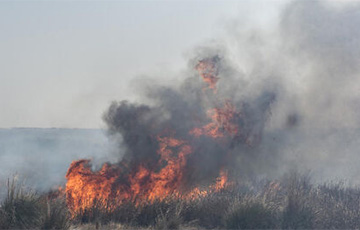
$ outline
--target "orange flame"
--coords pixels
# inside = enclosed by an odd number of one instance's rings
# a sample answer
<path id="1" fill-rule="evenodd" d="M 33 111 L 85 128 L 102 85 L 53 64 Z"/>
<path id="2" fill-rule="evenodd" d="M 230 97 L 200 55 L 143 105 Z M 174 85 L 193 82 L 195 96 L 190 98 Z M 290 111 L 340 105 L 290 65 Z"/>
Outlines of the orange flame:
<path id="1" fill-rule="evenodd" d="M 168 196 L 173 195 L 186 199 L 192 199 L 201 196 L 205 196 L 212 192 L 217 192 L 229 185 L 227 171 L 221 170 L 217 179 L 212 185 L 208 185 L 205 189 L 199 187 L 185 188 L 184 183 L 185 177 L 184 173 L 186 169 L 188 157 L 194 151 L 190 143 L 186 140 L 182 140 L 167 136 L 157 136 L 156 140 L 158 144 L 158 148 L 157 152 L 159 159 L 154 166 L 149 166 L 144 162 L 130 167 L 119 164 L 104 164 L 100 170 L 94 172 L 91 168 L 90 160 L 80 160 L 72 162 L 66 175 L 67 182 L 65 190 L 68 207 L 72 213 L 74 215 L 97 205 L 111 210 L 115 208 L 124 201 L 133 201 L 136 203 L 144 200 L 149 201 L 162 200 Z M 204 126 L 199 128 L 194 128 L 188 133 L 196 137 L 204 135 L 215 139 L 227 136 L 234 136 L 238 135 L 240 128 L 237 121 L 241 114 L 230 101 L 225 101 L 223 108 L 213 108 L 208 111 L 208 116 L 211 122 Z M 218 57 L 212 58 L 199 61 L 196 68 L 200 75 L 210 88 L 216 92 L 216 84 L 218 80 Z"/>
<path id="2" fill-rule="evenodd" d="M 125 178 L 125 182 L 120 182 L 122 173 L 119 166 L 104 164 L 101 170 L 95 172 L 91 170 L 90 164 L 90 160 L 84 160 L 74 161 L 69 168 L 66 176 L 67 180 L 66 189 L 67 199 L 67 203 L 73 215 L 93 206 L 100 203 L 100 206 L 112 209 L 125 200 L 142 200 L 153 201 L 157 199 L 161 200 L 171 195 L 177 195 L 185 198 L 189 198 L 207 194 L 207 191 L 196 188 L 191 191 L 181 191 L 181 184 L 183 177 L 184 168 L 186 165 L 186 158 L 192 151 L 191 147 L 184 141 L 169 137 L 158 137 L 159 147 L 158 153 L 160 156 L 159 164 L 164 161 L 168 164 L 158 172 L 152 171 L 141 165 L 132 173 Z M 221 172 L 216 184 L 210 187 L 211 190 L 217 191 L 225 187 L 227 180 L 227 175 Z M 177 155 L 173 150 L 178 149 Z"/>
<path id="3" fill-rule="evenodd" d="M 204 135 L 209 136 L 215 138 L 219 138 L 224 136 L 224 132 L 231 135 L 235 135 L 239 133 L 239 127 L 234 121 L 235 118 L 241 117 L 241 113 L 236 111 L 236 108 L 227 100 L 223 108 L 215 108 L 208 111 L 208 115 L 211 119 L 211 122 L 201 128 L 195 128 L 189 133 L 197 137 Z"/>
<path id="4" fill-rule="evenodd" d="M 217 63 L 219 60 L 219 59 L 217 56 L 212 58 L 206 59 L 204 59 L 198 62 L 198 63 L 195 67 L 199 74 L 202 78 L 208 85 L 210 89 L 214 90 L 215 93 L 216 91 L 216 83 L 217 83 L 219 79 L 218 74 L 218 67 Z"/>

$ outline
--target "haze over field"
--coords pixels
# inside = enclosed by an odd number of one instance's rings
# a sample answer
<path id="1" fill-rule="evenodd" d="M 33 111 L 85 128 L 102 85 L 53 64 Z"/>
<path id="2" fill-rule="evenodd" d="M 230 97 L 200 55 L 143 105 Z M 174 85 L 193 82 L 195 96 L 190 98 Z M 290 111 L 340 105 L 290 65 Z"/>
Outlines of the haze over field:
<path id="1" fill-rule="evenodd" d="M 70 163 L 76 158 L 88 157 L 100 162 L 111 160 L 111 155 L 114 151 L 114 146 L 109 138 L 107 138 L 104 130 L 76 129 L 46 129 L 24 128 L 19 128 L 15 129 L 0 129 L 0 179 L 2 184 L 8 177 L 15 175 L 25 180 L 26 184 L 30 185 L 40 190 L 46 190 L 50 188 L 56 188 L 60 185 L 64 185 L 66 171 Z"/>

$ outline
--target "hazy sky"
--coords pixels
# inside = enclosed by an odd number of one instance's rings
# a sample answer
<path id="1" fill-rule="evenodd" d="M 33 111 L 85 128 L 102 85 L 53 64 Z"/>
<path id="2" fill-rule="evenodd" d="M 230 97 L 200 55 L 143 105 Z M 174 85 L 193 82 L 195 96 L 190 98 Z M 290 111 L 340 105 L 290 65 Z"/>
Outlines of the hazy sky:
<path id="1" fill-rule="evenodd" d="M 241 1 L 152 1 L 0 1 L 0 127 L 59 127 L 100 128 L 104 126 L 101 117 L 111 101 L 116 100 L 130 99 L 138 93 L 129 87 L 132 79 L 147 75 L 153 76 L 160 75 L 171 78 L 172 74 L 186 68 L 187 55 L 197 46 L 215 39 L 225 31 L 228 25 L 234 21 L 266 26 L 273 20 L 277 9 L 287 0 Z"/>

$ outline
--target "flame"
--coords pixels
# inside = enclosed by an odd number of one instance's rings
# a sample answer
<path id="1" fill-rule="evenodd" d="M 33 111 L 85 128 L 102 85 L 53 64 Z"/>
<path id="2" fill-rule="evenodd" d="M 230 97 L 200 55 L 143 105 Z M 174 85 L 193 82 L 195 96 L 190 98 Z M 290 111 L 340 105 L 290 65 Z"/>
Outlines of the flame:
<path id="1" fill-rule="evenodd" d="M 220 78 L 218 76 L 219 69 L 218 64 L 219 58 L 220 57 L 216 56 L 211 58 L 200 60 L 198 63 L 195 67 L 199 74 L 202 78 L 208 85 L 208 87 L 216 92 L 216 84 Z"/>
<path id="2" fill-rule="evenodd" d="M 233 136 L 239 134 L 239 128 L 237 122 L 234 122 L 241 117 L 241 113 L 236 111 L 235 105 L 232 105 L 230 101 L 226 101 L 223 108 L 215 108 L 208 111 L 208 117 L 210 117 L 211 121 L 210 123 L 206 125 L 201 128 L 195 128 L 189 132 L 190 134 L 198 137 L 202 135 L 211 136 L 209 137 L 217 138 L 224 137 L 224 131 L 228 134 Z"/>
<path id="3" fill-rule="evenodd" d="M 112 198 L 116 197 L 117 193 L 121 193 L 119 190 L 115 191 L 112 188 L 114 184 L 117 179 L 119 174 L 121 174 L 120 168 L 110 166 L 109 164 L 104 164 L 100 171 L 94 172 L 91 169 L 90 160 L 79 160 L 71 163 L 71 164 L 66 175 L 67 180 L 66 187 L 66 193 L 67 203 L 69 208 L 72 212 L 76 213 L 89 207 L 91 207 L 97 203 L 95 202 L 102 202 L 106 203 Z M 123 198 L 128 199 L 130 198 L 129 193 L 122 193 Z"/>
<path id="4" fill-rule="evenodd" d="M 123 162 L 116 164 L 104 164 L 100 170 L 96 171 L 91 170 L 91 160 L 79 160 L 72 162 L 66 175 L 67 182 L 65 190 L 66 194 L 67 204 L 73 216 L 97 205 L 107 209 L 112 210 L 125 201 L 132 201 L 136 203 L 143 201 L 148 201 L 152 202 L 158 199 L 161 200 L 169 196 L 176 196 L 186 199 L 193 199 L 201 196 L 205 196 L 213 192 L 217 192 L 230 185 L 227 170 L 220 170 L 218 177 L 211 183 L 201 187 L 194 185 L 189 187 L 185 186 L 186 182 L 186 178 L 185 174 L 188 160 L 195 150 L 192 144 L 193 139 L 202 136 L 206 136 L 216 140 L 220 138 L 229 137 L 233 138 L 240 135 L 240 129 L 239 125 L 242 118 L 242 114 L 229 100 L 225 100 L 224 105 L 208 110 L 207 115 L 204 119 L 210 122 L 200 127 L 194 127 L 188 132 L 190 135 L 186 140 L 177 138 L 175 131 L 169 136 L 160 135 L 153 138 L 158 147 L 156 153 L 159 159 L 153 164 L 147 164 L 147 162 L 143 162 L 127 165 Z M 216 92 L 216 84 L 218 80 L 219 58 L 215 57 L 201 60 L 195 67 L 202 79 L 207 83 L 209 88 Z"/>
<path id="5" fill-rule="evenodd" d="M 67 181 L 66 187 L 67 203 L 69 208 L 74 215 L 84 210 L 100 204 L 103 207 L 110 209 L 114 208 L 125 200 L 139 200 L 154 201 L 157 199 L 161 200 L 171 195 L 175 195 L 189 199 L 209 193 L 197 187 L 190 191 L 182 191 L 181 186 L 187 156 L 192 153 L 192 148 L 185 141 L 169 137 L 156 137 L 159 144 L 158 153 L 160 156 L 159 164 L 165 160 L 166 164 L 158 173 L 149 169 L 142 165 L 136 168 L 135 172 L 129 174 L 124 182 L 120 183 L 122 175 L 121 167 L 105 163 L 99 171 L 91 171 L 90 160 L 82 160 L 74 161 L 70 166 L 66 175 Z M 218 191 L 226 185 L 228 175 L 222 172 L 214 185 L 209 187 L 212 191 Z"/>
<path id="6" fill-rule="evenodd" d="M 225 188 L 226 184 L 228 180 L 228 175 L 226 171 L 222 170 L 221 172 L 220 170 L 220 174 L 216 181 L 216 184 L 212 187 L 216 190 L 214 191 L 219 191 L 224 188 Z"/>

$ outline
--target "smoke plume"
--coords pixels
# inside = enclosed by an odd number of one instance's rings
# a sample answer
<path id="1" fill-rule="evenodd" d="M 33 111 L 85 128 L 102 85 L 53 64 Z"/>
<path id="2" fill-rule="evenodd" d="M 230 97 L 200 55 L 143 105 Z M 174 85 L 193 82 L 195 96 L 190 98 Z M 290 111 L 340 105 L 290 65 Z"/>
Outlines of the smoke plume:
<path id="1" fill-rule="evenodd" d="M 357 165 L 360 159 L 357 155 L 359 116 L 359 68 L 357 64 L 360 59 L 359 32 L 356 27 L 359 23 L 360 18 L 358 5 L 335 7 L 323 1 L 293 1 L 286 6 L 280 16 L 279 23 L 270 30 L 233 28 L 228 37 L 218 43 L 217 47 L 202 47 L 197 50 L 189 62 L 189 70 L 185 72 L 182 84 L 175 86 L 158 83 L 141 88 L 139 93 L 143 93 L 149 104 L 143 104 L 124 101 L 114 102 L 105 114 L 104 119 L 112 134 L 120 133 L 122 137 L 120 143 L 121 148 L 126 147 L 125 154 L 121 160 L 128 162 L 135 167 L 144 161 L 150 167 L 155 167 L 159 158 L 157 151 L 159 145 L 155 138 L 158 135 L 169 135 L 191 143 L 194 152 L 188 159 L 185 183 L 200 184 L 213 180 L 222 168 L 228 168 L 234 175 L 249 176 L 277 176 L 294 167 L 300 170 L 311 170 L 317 179 L 344 178 L 351 178 L 355 183 L 358 172 Z M 227 133 L 226 141 L 218 142 L 207 134 L 216 132 Z M 211 109 L 217 110 L 217 118 L 212 118 Z M 215 125 L 208 124 L 215 120 Z"/>

